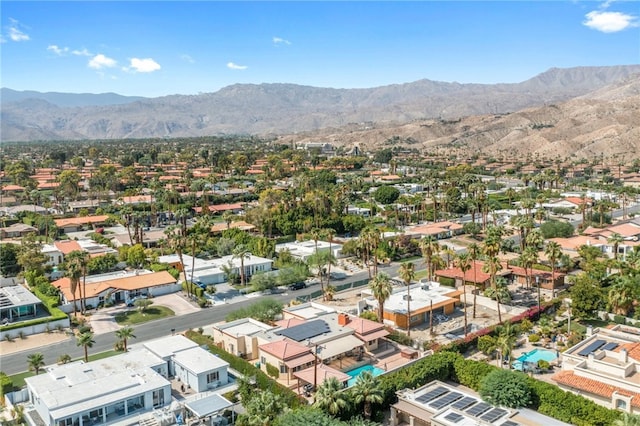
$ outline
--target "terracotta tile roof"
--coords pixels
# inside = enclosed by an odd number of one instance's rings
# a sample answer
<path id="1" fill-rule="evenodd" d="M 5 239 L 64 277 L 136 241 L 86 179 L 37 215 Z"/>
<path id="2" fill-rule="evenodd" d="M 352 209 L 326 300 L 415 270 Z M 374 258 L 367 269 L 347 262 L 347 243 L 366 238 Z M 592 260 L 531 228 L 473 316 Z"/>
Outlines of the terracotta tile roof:
<path id="1" fill-rule="evenodd" d="M 210 230 L 212 232 L 221 232 L 229 228 L 237 228 L 241 230 L 251 230 L 255 229 L 255 226 L 248 223 L 244 221 L 237 221 L 235 222 L 231 222 L 228 227 L 226 223 L 218 223 L 212 226 Z"/>
<path id="2" fill-rule="evenodd" d="M 66 226 L 77 225 L 93 224 L 98 223 L 103 223 L 109 219 L 109 215 L 102 215 L 98 216 L 90 216 L 70 218 L 58 219 L 54 221 L 57 227 L 62 228 Z"/>
<path id="3" fill-rule="evenodd" d="M 294 341 L 285 338 L 285 339 L 278 341 L 265 344 L 259 346 L 259 349 L 264 351 L 282 360 L 288 360 L 305 354 L 310 352 L 310 348 Z"/>
<path id="4" fill-rule="evenodd" d="M 82 251 L 82 248 L 77 241 L 69 240 L 67 241 L 58 241 L 54 242 L 54 246 L 61 252 L 65 255 L 69 254 L 73 251 Z"/>
<path id="5" fill-rule="evenodd" d="M 475 274 L 474 272 L 473 263 L 469 270 L 465 272 L 464 277 L 464 282 L 478 283 L 482 283 L 487 282 L 490 278 L 490 274 L 483 272 L 482 268 L 485 263 L 477 261 L 475 267 Z M 455 278 L 462 279 L 463 275 L 461 269 L 457 267 L 452 268 L 444 269 L 434 271 L 436 276 L 441 276 L 451 278 Z"/>
<path id="6" fill-rule="evenodd" d="M 363 318 L 355 317 L 349 317 L 349 321 L 346 326 L 355 330 L 357 334 L 364 335 L 383 329 L 384 329 L 384 325 L 380 323 L 369 320 Z"/>
<path id="7" fill-rule="evenodd" d="M 137 290 L 162 285 L 174 284 L 177 280 L 170 275 L 166 270 L 160 272 L 145 273 L 138 275 L 111 279 L 98 282 L 87 282 L 85 287 L 86 291 L 86 297 L 94 297 L 109 289 L 120 290 Z M 66 277 L 53 282 L 52 283 L 53 286 L 60 289 L 63 293 L 67 301 L 73 301 L 74 299 L 71 289 L 70 279 Z M 79 291 L 76 291 L 76 296 L 79 296 Z"/>
<path id="8" fill-rule="evenodd" d="M 24 191 L 25 189 L 24 187 L 17 185 L 11 184 L 9 184 L 2 187 L 3 192 L 4 191 Z"/>
<path id="9" fill-rule="evenodd" d="M 305 323 L 306 321 L 299 318 L 290 318 L 281 320 L 275 322 L 275 325 L 282 328 L 288 328 Z"/>
<path id="10" fill-rule="evenodd" d="M 241 203 L 234 203 L 232 204 L 227 204 L 209 205 L 208 207 L 211 212 L 222 212 L 232 210 L 242 210 L 243 208 L 243 204 Z M 193 208 L 196 213 L 201 213 L 202 211 L 202 207 L 195 207 Z"/>
<path id="11" fill-rule="evenodd" d="M 611 398 L 614 392 L 626 396 L 633 396 L 631 404 L 636 407 L 640 407 L 640 394 L 635 393 L 616 386 L 606 384 L 596 380 L 576 375 L 573 371 L 560 371 L 550 378 L 559 384 L 588 393 L 606 398 Z"/>
<path id="12" fill-rule="evenodd" d="M 616 347 L 616 352 L 618 352 L 622 349 L 626 350 L 629 358 L 633 359 L 637 362 L 640 362 L 640 342 L 635 342 L 633 343 L 629 343 L 622 345 L 617 348 Z"/>
<path id="13" fill-rule="evenodd" d="M 122 203 L 125 204 L 148 203 L 149 203 L 153 201 L 153 197 L 150 195 L 140 195 L 136 196 L 128 196 L 122 197 Z"/>

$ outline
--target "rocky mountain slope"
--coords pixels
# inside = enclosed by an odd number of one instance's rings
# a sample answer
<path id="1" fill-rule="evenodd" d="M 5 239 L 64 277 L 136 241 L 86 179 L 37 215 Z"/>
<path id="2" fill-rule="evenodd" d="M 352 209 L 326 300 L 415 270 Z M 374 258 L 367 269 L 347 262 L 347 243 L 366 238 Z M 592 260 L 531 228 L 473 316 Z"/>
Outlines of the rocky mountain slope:
<path id="1" fill-rule="evenodd" d="M 455 121 L 463 117 L 471 117 L 465 120 L 483 120 L 472 116 L 487 114 L 500 115 L 544 105 L 553 112 L 552 105 L 587 94 L 640 72 L 640 65 L 608 67 L 584 67 L 565 69 L 552 69 L 522 83 L 485 85 L 436 82 L 427 80 L 367 89 L 330 89 L 287 84 L 233 85 L 214 93 L 190 96 L 177 95 L 110 105 L 67 107 L 53 104 L 52 97 L 36 96 L 13 102 L 2 99 L 1 120 L 1 138 L 6 141 L 170 137 L 182 137 L 221 134 L 285 134 L 345 126 L 351 123 L 399 124 L 431 119 Z M 451 130 L 446 126 L 436 132 L 446 139 Z M 466 134 L 467 130 L 460 133 L 465 144 L 473 144 Z M 477 135 L 478 144 L 484 140 Z M 515 140 L 518 133 L 511 133 Z M 83 99 L 84 105 L 91 100 Z"/>
<path id="2" fill-rule="evenodd" d="M 614 84 L 572 100 L 522 110 L 514 113 L 477 115 L 455 120 L 415 120 L 409 123 L 393 125 L 370 123 L 301 134 L 283 136 L 278 139 L 283 143 L 329 142 L 338 146 L 350 147 L 357 145 L 366 150 L 397 146 L 416 148 L 423 152 L 445 151 L 467 155 L 481 152 L 500 158 L 524 158 L 536 156 L 551 158 L 592 158 L 598 156 L 628 160 L 640 157 L 640 76 L 633 76 Z"/>

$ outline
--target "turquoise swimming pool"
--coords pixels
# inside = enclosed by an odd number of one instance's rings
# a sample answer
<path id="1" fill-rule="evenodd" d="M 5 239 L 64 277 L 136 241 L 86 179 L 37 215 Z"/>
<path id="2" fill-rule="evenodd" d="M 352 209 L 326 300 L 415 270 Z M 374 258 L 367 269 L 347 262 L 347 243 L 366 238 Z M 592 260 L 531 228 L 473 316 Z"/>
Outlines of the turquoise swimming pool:
<path id="1" fill-rule="evenodd" d="M 385 373 L 385 370 L 379 368 L 371 365 L 367 365 L 345 372 L 352 378 L 347 381 L 349 387 L 355 385 L 357 378 L 361 373 L 365 371 L 369 371 L 375 377 Z"/>
<path id="2" fill-rule="evenodd" d="M 557 359 L 557 355 L 555 351 L 551 351 L 542 349 L 534 349 L 534 350 L 524 354 L 517 358 L 517 360 L 513 362 L 513 368 L 517 370 L 522 370 L 525 365 L 533 366 L 537 366 L 538 361 L 543 360 L 549 362 L 551 362 Z"/>

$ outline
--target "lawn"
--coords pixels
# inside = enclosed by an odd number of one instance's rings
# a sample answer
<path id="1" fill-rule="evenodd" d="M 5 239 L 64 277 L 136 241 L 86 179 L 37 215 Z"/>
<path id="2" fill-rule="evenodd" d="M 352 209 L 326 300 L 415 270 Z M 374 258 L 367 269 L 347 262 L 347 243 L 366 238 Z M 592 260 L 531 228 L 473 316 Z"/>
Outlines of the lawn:
<path id="1" fill-rule="evenodd" d="M 175 313 L 169 308 L 162 306 L 150 306 L 143 313 L 138 309 L 132 309 L 128 311 L 119 313 L 115 317 L 116 322 L 121 325 L 133 325 L 155 320 L 175 315 Z"/>

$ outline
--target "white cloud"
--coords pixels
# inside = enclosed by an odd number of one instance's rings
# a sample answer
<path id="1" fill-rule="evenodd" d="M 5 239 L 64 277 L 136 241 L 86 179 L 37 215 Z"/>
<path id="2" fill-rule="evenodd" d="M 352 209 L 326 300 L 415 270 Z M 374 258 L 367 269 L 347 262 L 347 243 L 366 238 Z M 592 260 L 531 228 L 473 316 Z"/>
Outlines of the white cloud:
<path id="1" fill-rule="evenodd" d="M 47 48 L 47 50 L 52 52 L 56 54 L 57 55 L 61 56 L 67 53 L 70 50 L 66 47 L 64 47 L 62 48 L 56 45 L 49 45 Z"/>
<path id="2" fill-rule="evenodd" d="M 21 25 L 17 20 L 10 18 L 10 25 L 8 29 L 8 35 L 11 40 L 16 42 L 27 41 L 31 38 L 19 28 Z"/>
<path id="3" fill-rule="evenodd" d="M 131 70 L 135 72 L 148 73 L 156 71 L 161 69 L 161 67 L 156 61 L 151 58 L 146 58 L 142 59 L 138 58 L 130 58 L 130 66 L 124 70 Z"/>
<path id="4" fill-rule="evenodd" d="M 244 70 L 248 68 L 247 66 L 241 65 L 236 64 L 232 62 L 227 63 L 227 65 L 228 69 L 239 70 Z"/>
<path id="5" fill-rule="evenodd" d="M 88 65 L 91 68 L 96 69 L 100 69 L 114 67 L 117 65 L 117 61 L 102 54 L 96 54 L 93 58 L 89 60 Z"/>
<path id="6" fill-rule="evenodd" d="M 184 54 L 180 56 L 181 59 L 191 64 L 195 63 L 195 61 L 191 56 L 187 54 Z"/>
<path id="7" fill-rule="evenodd" d="M 273 42 L 275 45 L 282 44 L 291 45 L 291 42 L 285 39 L 278 37 L 273 37 Z"/>
<path id="8" fill-rule="evenodd" d="M 632 27 L 636 27 L 639 25 L 637 17 L 619 12 L 593 11 L 586 14 L 586 20 L 582 23 L 586 26 L 592 29 L 606 33 L 612 33 L 621 31 Z"/>
<path id="9" fill-rule="evenodd" d="M 92 56 L 92 54 L 85 48 L 78 50 L 73 50 L 70 52 L 74 55 L 79 56 Z"/>

